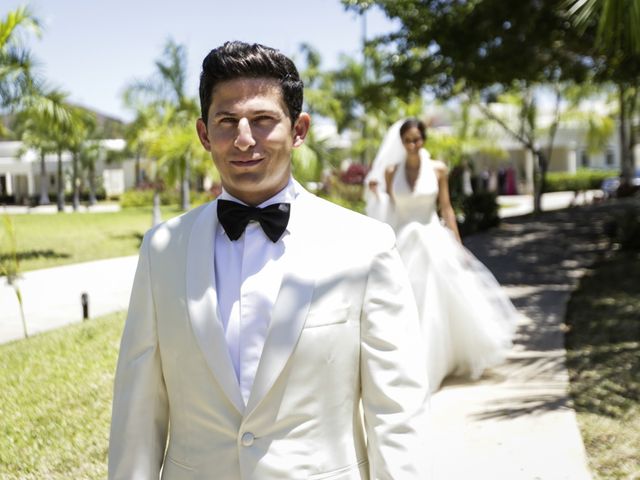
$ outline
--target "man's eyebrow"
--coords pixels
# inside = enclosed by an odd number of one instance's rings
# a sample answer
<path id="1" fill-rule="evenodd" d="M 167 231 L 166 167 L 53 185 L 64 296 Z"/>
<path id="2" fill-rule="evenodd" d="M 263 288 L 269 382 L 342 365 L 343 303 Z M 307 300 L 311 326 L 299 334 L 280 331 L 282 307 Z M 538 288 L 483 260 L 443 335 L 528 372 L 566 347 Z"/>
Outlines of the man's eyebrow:
<path id="1" fill-rule="evenodd" d="M 232 112 L 226 111 L 217 111 L 219 112 L 215 112 L 213 116 L 215 117 L 230 116 L 235 116 L 237 115 Z"/>
<path id="2" fill-rule="evenodd" d="M 237 113 L 229 111 L 218 111 L 213 114 L 213 117 L 225 117 L 229 116 L 232 117 L 237 117 L 242 115 Z M 264 109 L 262 110 L 258 110 L 250 112 L 251 116 L 254 116 L 267 114 L 274 115 L 278 115 L 278 112 L 275 110 Z"/>

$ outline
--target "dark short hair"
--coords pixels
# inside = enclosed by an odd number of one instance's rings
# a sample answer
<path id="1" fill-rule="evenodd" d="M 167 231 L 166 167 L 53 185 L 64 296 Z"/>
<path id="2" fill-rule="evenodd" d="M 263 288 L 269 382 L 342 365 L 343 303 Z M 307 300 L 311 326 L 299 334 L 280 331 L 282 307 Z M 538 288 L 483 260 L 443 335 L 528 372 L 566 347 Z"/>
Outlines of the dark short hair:
<path id="1" fill-rule="evenodd" d="M 252 44 L 238 41 L 225 42 L 222 46 L 212 50 L 203 61 L 199 89 L 200 102 L 202 119 L 206 123 L 208 119 L 208 110 L 212 101 L 213 90 L 218 83 L 241 78 L 263 78 L 274 79 L 279 82 L 292 124 L 296 121 L 302 111 L 303 97 L 303 83 L 293 61 L 279 51 L 256 43 Z"/>
<path id="2" fill-rule="evenodd" d="M 424 123 L 420 120 L 415 118 L 409 118 L 401 125 L 399 133 L 401 137 L 411 128 L 416 128 L 419 130 L 423 140 L 427 139 L 426 127 Z"/>

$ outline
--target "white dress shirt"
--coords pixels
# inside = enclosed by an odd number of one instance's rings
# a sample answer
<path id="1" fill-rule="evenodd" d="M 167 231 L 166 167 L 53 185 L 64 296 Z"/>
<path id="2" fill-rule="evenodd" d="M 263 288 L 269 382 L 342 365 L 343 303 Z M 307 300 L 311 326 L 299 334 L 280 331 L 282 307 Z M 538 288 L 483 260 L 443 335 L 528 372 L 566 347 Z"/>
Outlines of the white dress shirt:
<path id="1" fill-rule="evenodd" d="M 278 241 L 274 243 L 265 235 L 259 223 L 251 221 L 243 234 L 236 242 L 229 239 L 222 226 L 218 224 L 215 239 L 215 277 L 218 301 L 218 314 L 223 326 L 226 341 L 243 398 L 246 404 L 251 390 L 266 338 L 273 308 L 281 285 L 284 270 L 283 266 L 289 234 L 288 228 Z M 273 197 L 257 206 L 264 207 L 274 203 L 286 202 L 293 203 L 297 195 L 294 182 L 290 179 L 288 185 Z M 219 198 L 245 204 L 223 190 Z"/>

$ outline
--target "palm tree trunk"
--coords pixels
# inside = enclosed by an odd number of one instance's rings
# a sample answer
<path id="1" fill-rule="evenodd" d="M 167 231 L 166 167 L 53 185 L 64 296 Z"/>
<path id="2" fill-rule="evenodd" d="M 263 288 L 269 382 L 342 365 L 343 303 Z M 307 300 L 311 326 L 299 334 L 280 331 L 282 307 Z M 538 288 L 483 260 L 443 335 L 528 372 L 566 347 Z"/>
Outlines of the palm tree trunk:
<path id="1" fill-rule="evenodd" d="M 72 184 L 73 190 L 73 211 L 78 211 L 80 202 L 79 193 L 79 189 L 78 166 L 78 160 L 77 155 L 78 154 L 74 153 L 73 158 L 73 180 L 72 178 L 73 186 Z"/>
<path id="2" fill-rule="evenodd" d="M 25 314 L 24 313 L 23 300 L 20 288 L 14 282 L 13 286 L 19 305 L 20 314 L 23 330 L 24 338 L 29 338 L 28 332 Z"/>
<path id="3" fill-rule="evenodd" d="M 95 163 L 91 162 L 88 169 L 89 197 L 89 206 L 93 206 L 97 203 L 96 199 L 95 188 Z"/>
<path id="4" fill-rule="evenodd" d="M 155 226 L 162 222 L 161 216 L 160 205 L 160 192 L 157 186 L 154 190 L 153 200 L 152 219 L 152 226 Z"/>
<path id="5" fill-rule="evenodd" d="M 625 185 L 628 183 L 631 176 L 631 171 L 629 163 L 627 132 L 627 110 L 624 96 L 626 91 L 625 87 L 622 83 L 618 84 L 619 104 L 620 111 L 619 118 L 620 122 L 619 127 L 620 157 L 621 167 L 621 174 L 622 184 Z"/>
<path id="6" fill-rule="evenodd" d="M 181 210 L 185 211 L 189 210 L 190 206 L 190 187 L 189 183 L 190 173 L 190 163 L 187 157 L 184 161 L 184 168 L 182 169 L 181 192 Z"/>
<path id="7" fill-rule="evenodd" d="M 64 190 L 62 168 L 62 153 L 59 149 L 58 153 L 57 166 L 57 208 L 58 212 L 64 212 Z"/>
<path id="8" fill-rule="evenodd" d="M 48 193 L 48 178 L 46 172 L 45 152 L 41 152 L 40 157 L 40 196 L 38 204 L 41 205 L 50 205 L 50 199 Z"/>
<path id="9" fill-rule="evenodd" d="M 141 168 L 140 164 L 141 158 L 141 152 L 139 148 L 136 150 L 135 165 L 135 188 L 139 188 L 142 182 L 141 175 Z"/>

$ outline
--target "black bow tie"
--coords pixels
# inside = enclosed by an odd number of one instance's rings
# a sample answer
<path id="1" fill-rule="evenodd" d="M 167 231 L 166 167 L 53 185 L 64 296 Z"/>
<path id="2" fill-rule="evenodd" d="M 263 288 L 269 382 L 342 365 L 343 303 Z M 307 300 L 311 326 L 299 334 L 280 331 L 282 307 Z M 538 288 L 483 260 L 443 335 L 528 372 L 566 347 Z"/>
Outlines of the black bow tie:
<path id="1" fill-rule="evenodd" d="M 277 242 L 284 232 L 287 226 L 290 215 L 290 203 L 277 203 L 261 208 L 248 206 L 232 201 L 219 199 L 217 206 L 217 212 L 218 218 L 228 237 L 232 240 L 237 240 L 243 233 L 249 221 L 253 220 L 259 222 L 264 232 L 273 243 Z"/>

